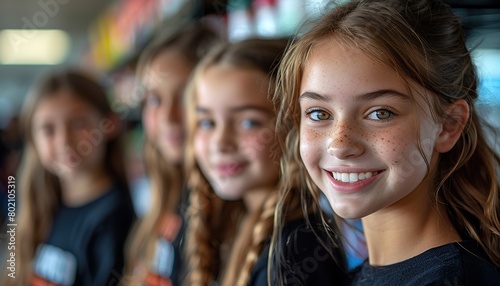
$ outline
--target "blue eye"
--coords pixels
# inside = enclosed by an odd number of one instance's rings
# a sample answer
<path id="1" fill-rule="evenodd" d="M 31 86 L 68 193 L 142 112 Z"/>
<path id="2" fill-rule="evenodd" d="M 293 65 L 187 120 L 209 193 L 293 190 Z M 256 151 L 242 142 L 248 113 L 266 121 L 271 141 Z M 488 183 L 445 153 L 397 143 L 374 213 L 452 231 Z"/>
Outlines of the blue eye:
<path id="1" fill-rule="evenodd" d="M 329 113 L 322 110 L 313 110 L 307 112 L 307 116 L 314 121 L 318 121 L 331 120 L 333 119 L 333 116 L 329 114 Z"/>
<path id="2" fill-rule="evenodd" d="M 209 129 L 214 127 L 215 125 L 214 121 L 209 119 L 201 119 L 199 120 L 198 121 L 198 127 L 201 129 Z"/>
<path id="3" fill-rule="evenodd" d="M 260 127 L 262 124 L 258 121 L 250 119 L 245 119 L 247 120 L 243 120 L 241 124 L 243 128 L 249 129 L 251 128 Z"/>
<path id="4" fill-rule="evenodd" d="M 374 120 L 387 120 L 394 116 L 394 113 L 386 109 L 379 109 L 372 112 L 368 115 L 368 118 Z"/>

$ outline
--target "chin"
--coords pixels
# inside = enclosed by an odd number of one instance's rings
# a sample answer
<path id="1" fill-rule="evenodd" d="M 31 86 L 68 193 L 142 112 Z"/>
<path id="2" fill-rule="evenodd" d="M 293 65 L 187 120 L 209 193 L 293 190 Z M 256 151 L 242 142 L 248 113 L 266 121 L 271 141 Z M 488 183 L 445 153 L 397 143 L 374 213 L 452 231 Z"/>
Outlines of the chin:
<path id="1" fill-rule="evenodd" d="M 183 153 L 179 150 L 177 153 L 175 150 L 165 150 L 161 153 L 163 153 L 163 156 L 167 162 L 177 165 L 181 163 L 183 158 L 182 157 Z"/>
<path id="2" fill-rule="evenodd" d="M 356 207 L 352 205 L 342 204 L 333 204 L 330 200 L 330 205 L 334 211 L 335 214 L 340 217 L 344 219 L 358 219 L 363 217 L 367 215 L 366 212 L 362 212 L 364 211 L 358 208 L 360 207 Z"/>
<path id="3" fill-rule="evenodd" d="M 239 200 L 242 198 L 241 194 L 237 193 L 234 192 L 234 188 L 233 190 L 222 190 L 214 189 L 215 194 L 219 197 L 224 200 L 230 201 L 234 201 Z"/>

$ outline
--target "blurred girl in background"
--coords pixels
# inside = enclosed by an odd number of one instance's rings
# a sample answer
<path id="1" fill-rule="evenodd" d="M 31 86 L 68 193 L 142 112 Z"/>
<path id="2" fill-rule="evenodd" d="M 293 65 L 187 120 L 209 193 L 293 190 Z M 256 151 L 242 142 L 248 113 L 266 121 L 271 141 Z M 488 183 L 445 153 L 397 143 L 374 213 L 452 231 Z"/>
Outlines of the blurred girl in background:
<path id="1" fill-rule="evenodd" d="M 183 210 L 185 208 L 187 192 L 184 187 L 183 159 L 185 139 L 183 117 L 183 93 L 187 81 L 196 64 L 219 39 L 217 34 L 199 24 L 191 24 L 160 40 L 151 44 L 140 57 L 137 75 L 145 90 L 142 112 L 145 135 L 144 155 L 147 173 L 150 179 L 151 187 L 149 210 L 141 220 L 130 238 L 127 273 L 123 283 L 127 285 L 179 285 L 181 270 L 181 244 L 185 225 Z"/>
<path id="2" fill-rule="evenodd" d="M 20 172 L 20 192 L 18 232 L 16 279 L 7 278 L 2 285 L 117 285 L 124 267 L 124 243 L 135 216 L 130 197 L 122 159 L 123 155 L 119 134 L 121 129 L 119 119 L 111 110 L 102 87 L 94 80 L 79 71 L 64 71 L 46 76 L 34 89 L 27 99 L 22 110 L 21 119 L 26 145 Z"/>

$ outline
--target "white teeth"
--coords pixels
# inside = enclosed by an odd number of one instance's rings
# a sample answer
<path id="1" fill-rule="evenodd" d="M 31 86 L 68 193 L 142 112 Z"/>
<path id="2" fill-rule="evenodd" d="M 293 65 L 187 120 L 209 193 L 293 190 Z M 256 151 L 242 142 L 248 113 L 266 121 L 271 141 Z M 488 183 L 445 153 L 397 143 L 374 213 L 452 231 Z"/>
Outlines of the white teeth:
<path id="1" fill-rule="evenodd" d="M 342 182 L 349 182 L 349 174 L 347 173 L 343 173 L 342 172 L 341 177 Z"/>
<path id="2" fill-rule="evenodd" d="M 350 173 L 349 176 L 349 180 L 350 182 L 354 182 L 358 181 L 358 174 L 356 173 Z"/>
<path id="3" fill-rule="evenodd" d="M 345 182 L 352 183 L 370 178 L 375 174 L 373 172 L 355 173 L 345 173 L 333 172 L 331 173 L 334 179 L 340 181 Z"/>

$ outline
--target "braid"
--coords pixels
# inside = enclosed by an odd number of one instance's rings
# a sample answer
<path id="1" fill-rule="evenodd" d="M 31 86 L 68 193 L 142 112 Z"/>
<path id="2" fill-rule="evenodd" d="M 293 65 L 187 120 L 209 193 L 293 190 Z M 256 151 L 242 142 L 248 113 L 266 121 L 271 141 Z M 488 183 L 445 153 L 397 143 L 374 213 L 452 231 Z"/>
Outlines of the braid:
<path id="1" fill-rule="evenodd" d="M 240 271 L 238 271 L 239 275 L 236 285 L 241 286 L 247 285 L 250 274 L 264 246 L 270 239 L 274 226 L 274 215 L 278 197 L 277 192 L 272 192 L 267 198 L 260 212 L 260 216 L 253 229 L 252 233 L 251 242 L 244 260 L 241 267 Z"/>
<path id="2" fill-rule="evenodd" d="M 187 233 L 187 244 L 186 253 L 188 269 L 187 277 L 185 280 L 185 285 L 209 285 L 218 279 L 220 271 L 224 266 L 225 256 L 222 250 L 223 244 L 232 242 L 238 224 L 243 214 L 244 207 L 241 201 L 228 202 L 221 199 L 215 195 L 209 184 L 198 169 L 193 172 L 188 184 L 193 186 L 190 196 L 190 205 L 188 209 L 188 215 L 189 221 Z M 220 224 L 221 219 L 228 222 L 225 224 Z"/>
<path id="3" fill-rule="evenodd" d="M 200 190 L 192 190 L 190 197 L 190 205 L 188 211 L 189 220 L 187 242 L 188 244 L 187 253 L 189 269 L 188 279 L 186 279 L 186 285 L 209 285 L 210 281 L 215 280 L 217 274 L 220 266 L 220 257 L 218 247 L 211 242 L 210 238 L 212 233 L 211 226 L 208 222 L 213 209 L 212 205 L 208 203 L 209 201 L 208 192 Z"/>

